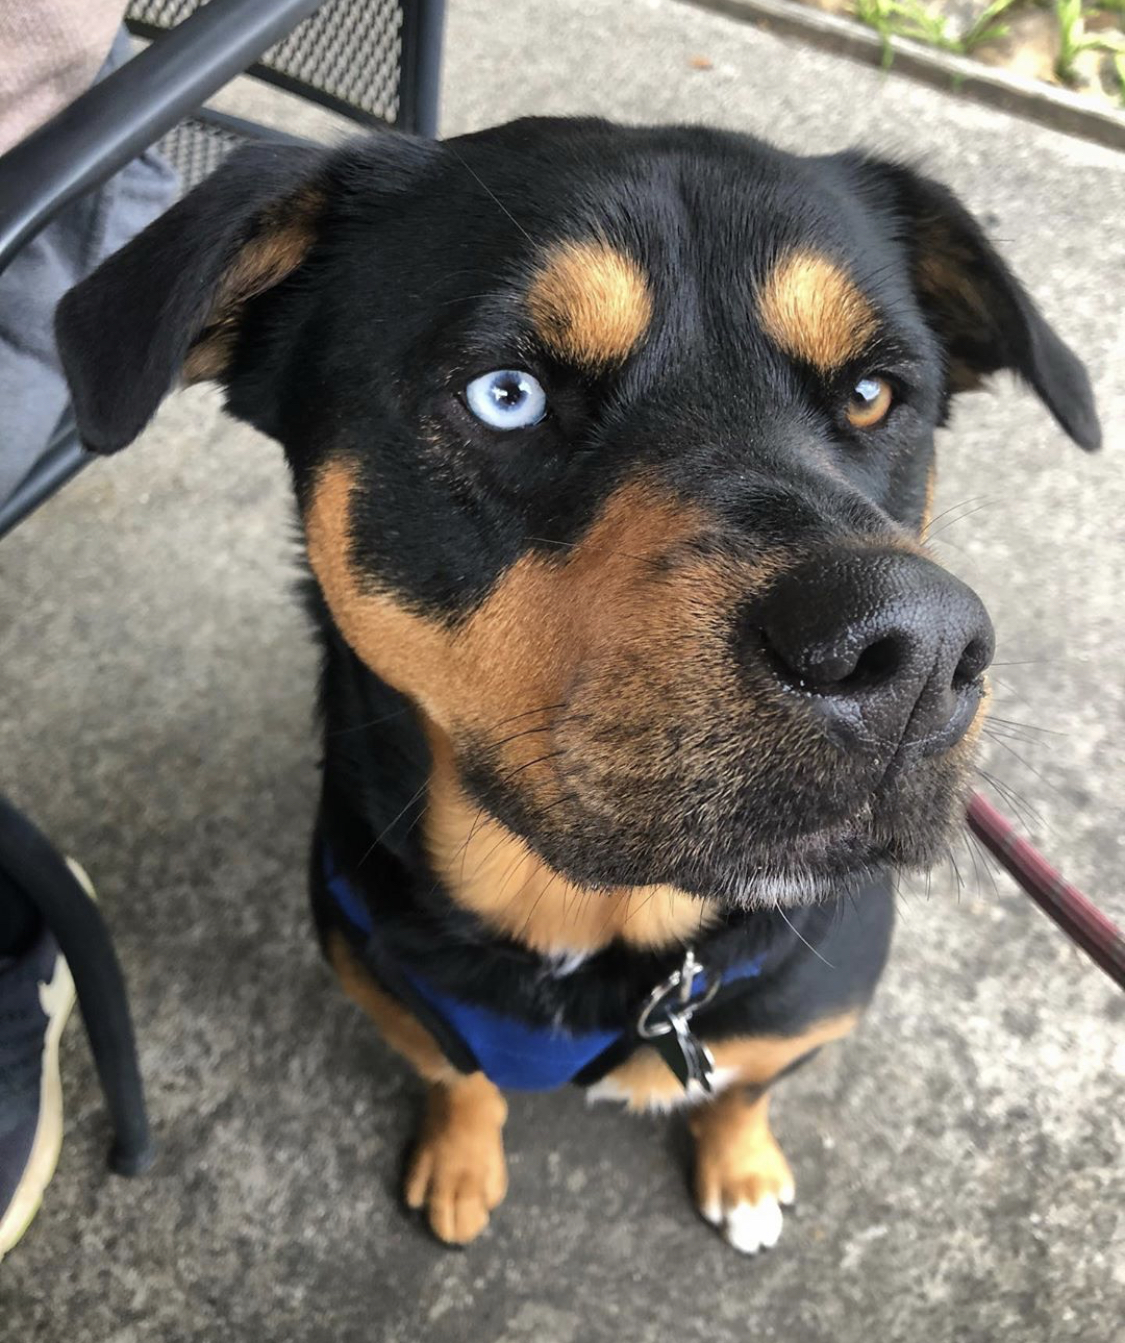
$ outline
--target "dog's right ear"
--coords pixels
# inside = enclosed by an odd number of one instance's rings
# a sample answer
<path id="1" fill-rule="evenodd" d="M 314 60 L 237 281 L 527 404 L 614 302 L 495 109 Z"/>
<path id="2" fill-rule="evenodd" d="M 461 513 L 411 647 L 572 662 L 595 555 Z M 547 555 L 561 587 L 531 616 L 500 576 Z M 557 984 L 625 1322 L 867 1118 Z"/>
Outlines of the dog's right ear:
<path id="1" fill-rule="evenodd" d="M 222 377 L 232 352 L 242 309 L 246 302 L 276 285 L 297 269 L 314 241 L 327 190 L 324 174 L 331 152 L 317 147 L 259 144 L 237 151 L 212 175 L 63 297 L 56 314 L 56 339 L 71 392 L 80 439 L 91 450 L 109 454 L 127 445 L 140 433 L 178 377 L 190 382 Z"/>

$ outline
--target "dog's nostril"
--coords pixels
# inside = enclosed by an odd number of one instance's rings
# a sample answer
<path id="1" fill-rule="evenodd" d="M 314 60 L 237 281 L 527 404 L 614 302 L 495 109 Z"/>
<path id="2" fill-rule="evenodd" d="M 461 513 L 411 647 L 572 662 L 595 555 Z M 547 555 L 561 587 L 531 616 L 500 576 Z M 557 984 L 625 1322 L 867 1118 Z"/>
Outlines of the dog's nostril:
<path id="1" fill-rule="evenodd" d="M 972 639 L 963 651 L 952 678 L 952 685 L 955 690 L 965 689 L 976 682 L 988 666 L 991 660 L 992 652 L 989 640 L 977 637 Z"/>
<path id="2" fill-rule="evenodd" d="M 819 694 L 849 694 L 876 688 L 891 680 L 898 674 L 909 657 L 909 642 L 896 632 L 878 639 L 856 650 L 833 652 L 819 650 L 815 653 L 807 653 L 799 648 L 790 648 L 782 638 L 771 638 L 769 630 L 762 630 L 763 641 L 782 677 L 799 688 L 814 691 Z"/>
<path id="3" fill-rule="evenodd" d="M 860 689 L 870 686 L 877 686 L 891 679 L 899 670 L 904 660 L 904 651 L 901 640 L 893 636 L 887 636 L 874 642 L 862 650 L 850 674 L 840 680 L 840 688 L 845 689 Z"/>

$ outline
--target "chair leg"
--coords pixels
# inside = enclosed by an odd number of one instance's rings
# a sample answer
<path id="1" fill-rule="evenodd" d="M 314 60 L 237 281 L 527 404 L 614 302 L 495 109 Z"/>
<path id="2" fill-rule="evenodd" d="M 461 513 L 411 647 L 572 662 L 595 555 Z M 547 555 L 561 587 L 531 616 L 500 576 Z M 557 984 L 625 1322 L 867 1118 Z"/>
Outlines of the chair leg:
<path id="1" fill-rule="evenodd" d="M 130 1177 L 141 1174 L 151 1165 L 155 1152 L 149 1128 L 123 976 L 107 928 L 97 908 L 71 872 L 63 858 L 31 822 L 0 795 L 0 869 L 38 908 L 66 959 L 75 984 L 78 1001 L 116 1137 L 108 1157 L 111 1170 Z"/>

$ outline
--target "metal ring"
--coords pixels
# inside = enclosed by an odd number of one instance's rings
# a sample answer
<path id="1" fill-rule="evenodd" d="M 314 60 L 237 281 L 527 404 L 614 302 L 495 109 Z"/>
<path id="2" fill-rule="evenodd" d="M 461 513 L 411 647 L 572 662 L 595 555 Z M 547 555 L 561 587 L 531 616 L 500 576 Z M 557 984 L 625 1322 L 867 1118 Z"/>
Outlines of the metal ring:
<path id="1" fill-rule="evenodd" d="M 636 1029 L 641 1038 L 652 1039 L 671 1033 L 674 1029 L 671 1020 L 650 1025 L 649 1019 L 653 1012 L 684 983 L 684 977 L 682 969 L 677 969 L 651 992 L 638 1015 Z M 695 1012 L 710 1002 L 721 987 L 721 977 L 717 976 L 709 984 L 700 998 L 679 1005 L 669 1016 L 676 1016 L 686 1024 Z"/>

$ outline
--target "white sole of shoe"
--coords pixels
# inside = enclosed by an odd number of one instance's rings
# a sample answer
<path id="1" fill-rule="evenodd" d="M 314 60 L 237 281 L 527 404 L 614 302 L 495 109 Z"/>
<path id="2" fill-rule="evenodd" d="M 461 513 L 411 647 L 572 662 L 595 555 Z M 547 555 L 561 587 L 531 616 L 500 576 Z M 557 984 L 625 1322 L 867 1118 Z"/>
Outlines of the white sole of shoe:
<path id="1" fill-rule="evenodd" d="M 57 957 L 51 982 L 40 986 L 40 1003 L 49 1020 L 43 1048 L 39 1118 L 28 1162 L 13 1199 L 0 1221 L 0 1261 L 20 1240 L 40 1209 L 44 1193 L 56 1170 L 63 1139 L 63 1104 L 59 1052 L 62 1034 L 75 1002 L 75 986 L 66 962 L 61 954 Z M 73 860 L 67 859 L 68 864 L 77 879 L 90 896 L 94 898 L 93 888 L 85 871 Z"/>

